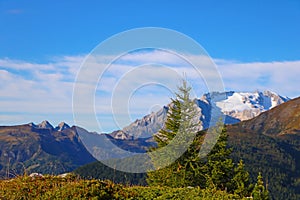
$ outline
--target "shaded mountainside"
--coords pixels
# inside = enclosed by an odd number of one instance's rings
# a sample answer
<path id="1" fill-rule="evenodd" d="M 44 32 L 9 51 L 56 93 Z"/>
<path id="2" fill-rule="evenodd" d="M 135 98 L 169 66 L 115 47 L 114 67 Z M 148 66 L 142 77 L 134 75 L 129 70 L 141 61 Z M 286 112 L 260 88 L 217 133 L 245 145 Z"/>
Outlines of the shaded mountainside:
<path id="1" fill-rule="evenodd" d="M 297 98 L 276 107 L 266 112 L 262 113 L 258 116 L 250 120 L 227 126 L 229 144 L 233 149 L 233 157 L 237 162 L 240 158 L 244 160 L 247 168 L 254 179 L 259 170 L 263 173 L 271 193 L 275 199 L 300 199 L 300 98 Z"/>
<path id="2" fill-rule="evenodd" d="M 52 174 L 57 174 L 71 171 L 72 170 L 79 166 L 95 161 L 95 160 L 85 148 L 80 140 L 76 131 L 76 127 L 69 127 L 65 124 L 61 124 L 57 128 L 53 128 L 48 122 L 45 121 L 38 125 L 30 124 L 14 126 L 0 126 L 0 176 L 5 177 L 22 173 L 25 171 L 28 173 L 32 172 L 36 172 Z"/>

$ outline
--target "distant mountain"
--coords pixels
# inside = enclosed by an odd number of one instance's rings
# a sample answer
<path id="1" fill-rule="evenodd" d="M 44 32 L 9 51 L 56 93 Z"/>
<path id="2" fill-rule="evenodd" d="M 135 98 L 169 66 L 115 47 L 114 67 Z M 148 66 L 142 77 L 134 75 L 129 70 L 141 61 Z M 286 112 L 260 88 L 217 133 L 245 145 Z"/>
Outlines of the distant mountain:
<path id="1" fill-rule="evenodd" d="M 168 111 L 170 105 L 162 107 L 162 109 L 145 116 L 141 120 L 140 118 L 121 130 L 116 130 L 109 134 L 92 134 L 84 130 L 78 129 L 78 132 L 83 142 L 90 153 L 99 160 L 104 160 L 114 158 L 123 158 L 131 155 L 131 153 L 136 153 L 145 152 L 149 146 L 154 146 L 156 145 L 152 137 L 155 134 L 162 128 L 166 119 Z M 233 124 L 246 119 L 252 118 L 263 112 L 283 103 L 289 100 L 289 99 L 268 91 L 262 92 L 244 93 L 233 92 L 217 93 L 217 92 L 205 94 L 199 99 L 195 99 L 195 102 L 198 106 L 200 114 L 200 120 L 202 124 L 201 129 L 206 129 L 216 123 L 222 115 L 226 124 Z"/>
<path id="2" fill-rule="evenodd" d="M 0 177 L 5 177 L 10 176 L 26 172 L 28 173 L 33 172 L 57 174 L 71 171 L 79 166 L 96 161 L 96 160 L 86 149 L 80 139 L 75 126 L 70 127 L 65 123 L 60 123 L 58 127 L 54 128 L 48 121 L 44 121 L 37 125 L 32 123 L 23 125 L 13 126 L 0 126 Z"/>
<path id="3" fill-rule="evenodd" d="M 237 119 L 241 121 L 247 120 L 257 116 L 261 113 L 265 111 L 269 110 L 291 99 L 281 96 L 275 93 L 270 91 L 266 91 L 262 92 L 257 91 L 252 93 L 234 92 L 226 92 L 226 99 L 222 100 L 213 101 L 221 110 L 225 115 Z M 205 99 L 209 99 L 209 95 L 208 98 Z"/>
<path id="4" fill-rule="evenodd" d="M 169 108 L 168 106 L 164 106 L 163 108 L 156 112 L 152 112 L 152 113 L 145 116 L 141 119 L 138 119 L 129 125 L 125 127 L 121 130 L 112 132 L 110 135 L 117 139 L 122 138 L 128 139 L 152 137 L 153 134 L 157 133 L 159 129 L 161 129 L 166 119 L 167 113 Z"/>
<path id="5" fill-rule="evenodd" d="M 273 108 L 289 100 L 289 98 L 281 96 L 273 92 L 268 91 L 260 92 L 258 91 L 250 93 L 234 92 L 228 92 L 220 93 L 216 92 L 204 94 L 201 98 L 194 100 L 200 109 L 199 112 L 201 112 L 200 119 L 202 123 L 202 129 L 206 129 L 217 122 L 222 115 L 225 120 L 225 124 L 233 124 L 241 121 L 250 119 L 258 115 L 263 112 Z M 113 138 L 120 139 L 147 138 L 158 132 L 162 128 L 167 116 L 167 113 L 170 105 L 164 107 L 157 112 L 147 115 L 141 119 L 138 119 L 121 130 L 117 130 L 110 134 Z M 215 115 L 211 114 L 215 112 Z"/>

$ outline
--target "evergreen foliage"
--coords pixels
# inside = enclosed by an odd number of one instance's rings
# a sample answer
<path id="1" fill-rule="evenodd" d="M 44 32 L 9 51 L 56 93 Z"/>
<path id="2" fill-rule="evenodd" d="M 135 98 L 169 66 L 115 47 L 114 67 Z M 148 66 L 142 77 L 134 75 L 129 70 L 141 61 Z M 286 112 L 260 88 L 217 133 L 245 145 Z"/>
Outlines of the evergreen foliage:
<path id="1" fill-rule="evenodd" d="M 226 129 L 221 125 L 217 124 L 214 131 L 221 131 L 220 135 L 217 142 L 207 157 L 207 161 L 205 167 L 204 166 L 206 176 L 208 176 L 207 181 L 207 187 L 211 187 L 211 183 L 215 187 L 222 190 L 227 190 L 232 191 L 232 180 L 234 170 L 233 172 L 234 165 L 232 159 L 229 157 L 231 153 L 232 149 L 228 148 L 227 147 L 227 138 Z M 222 130 L 217 130 L 217 129 L 221 129 Z"/>
<path id="2" fill-rule="evenodd" d="M 260 172 L 259 173 L 257 179 L 257 183 L 256 183 L 254 188 L 252 192 L 253 199 L 256 200 L 268 200 L 269 198 L 269 193 L 267 189 L 266 189 L 264 185 L 263 178 Z"/>
<path id="3" fill-rule="evenodd" d="M 154 167 L 159 170 L 148 173 L 148 177 L 147 180 L 148 184 L 153 185 L 177 187 L 190 186 L 195 185 L 195 177 L 197 177 L 200 164 L 200 160 L 196 154 L 194 153 L 195 149 L 191 147 L 194 141 L 194 138 L 200 127 L 200 123 L 195 102 L 190 99 L 190 95 L 191 87 L 187 86 L 187 82 L 184 80 L 182 86 L 178 87 L 179 92 L 176 94 L 176 98 L 172 100 L 165 125 L 154 138 L 158 145 L 151 151 L 165 147 L 168 145 L 172 145 L 165 154 L 160 154 L 158 159 L 157 157 L 152 158 Z M 174 156 L 180 157 L 167 167 L 161 168 L 162 164 Z M 184 155 L 177 155 L 182 152 Z"/>
<path id="4" fill-rule="evenodd" d="M 168 166 L 163 168 L 159 168 L 160 164 L 168 159 L 168 156 L 173 156 L 172 151 L 177 151 L 180 147 L 174 146 L 171 151 L 164 155 L 159 159 L 153 159 L 153 163 L 158 169 L 158 170 L 147 173 L 147 183 L 151 186 L 185 187 L 190 186 L 197 186 L 203 188 L 221 190 L 225 190 L 242 198 L 249 195 L 249 174 L 245 170 L 242 160 L 235 168 L 233 161 L 230 157 L 232 149 L 227 147 L 227 137 L 226 129 L 220 122 L 212 129 L 206 142 L 207 145 L 215 145 L 204 159 L 199 157 L 199 151 L 204 140 L 205 132 L 199 132 L 195 135 L 193 135 L 199 127 L 199 117 L 195 108 L 195 103 L 190 99 L 189 95 L 191 88 L 187 87 L 187 83 L 183 80 L 183 84 L 178 88 L 180 93 L 176 93 L 176 99 L 172 99 L 172 103 L 170 107 L 165 125 L 154 138 L 159 145 L 151 150 L 157 150 L 171 144 L 176 139 L 181 141 L 174 144 L 181 145 L 188 142 L 191 136 L 193 140 L 189 145 L 186 151 L 174 162 Z M 177 137 L 179 133 L 181 137 Z"/>
<path id="5" fill-rule="evenodd" d="M 109 167 L 99 161 L 97 161 L 80 167 L 73 171 L 73 173 L 79 176 L 84 179 L 93 179 L 106 180 L 110 180 L 114 182 L 114 183 L 118 183 L 126 185 L 128 184 L 131 185 L 146 185 L 146 174 L 144 173 L 132 173 L 119 171 Z"/>
<path id="6" fill-rule="evenodd" d="M 250 195 L 250 191 L 252 187 L 252 185 L 250 185 L 250 177 L 249 173 L 245 170 L 243 160 L 240 160 L 240 161 L 237 166 L 234 170 L 233 184 L 235 188 L 233 192 L 241 197 L 251 196 Z"/>

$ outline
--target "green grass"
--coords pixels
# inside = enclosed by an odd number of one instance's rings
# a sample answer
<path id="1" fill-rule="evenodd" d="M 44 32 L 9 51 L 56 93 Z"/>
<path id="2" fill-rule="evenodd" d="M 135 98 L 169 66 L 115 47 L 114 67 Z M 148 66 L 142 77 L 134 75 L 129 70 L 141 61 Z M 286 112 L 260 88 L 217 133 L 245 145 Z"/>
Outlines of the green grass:
<path id="1" fill-rule="evenodd" d="M 111 181 L 89 180 L 80 179 L 73 175 L 63 178 L 55 176 L 47 176 L 34 178 L 27 176 L 22 176 L 12 179 L 0 181 L 0 199 L 6 200 L 17 199 L 205 199 L 238 199 L 238 198 L 223 191 L 205 190 L 198 188 L 180 188 L 158 187 L 127 186 L 119 184 L 115 184 Z"/>

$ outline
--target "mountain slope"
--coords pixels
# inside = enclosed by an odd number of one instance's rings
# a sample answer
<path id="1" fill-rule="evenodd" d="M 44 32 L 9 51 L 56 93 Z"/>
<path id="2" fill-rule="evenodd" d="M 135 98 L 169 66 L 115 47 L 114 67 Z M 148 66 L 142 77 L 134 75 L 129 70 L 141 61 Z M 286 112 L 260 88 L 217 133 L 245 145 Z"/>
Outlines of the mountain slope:
<path id="1" fill-rule="evenodd" d="M 237 162 L 240 158 L 244 160 L 247 168 L 254 179 L 257 175 L 259 171 L 263 173 L 269 188 L 274 199 L 300 199 L 300 97 L 289 101 L 261 114 L 255 118 L 232 125 L 227 126 L 229 144 L 233 149 L 233 157 Z"/>
<path id="2" fill-rule="evenodd" d="M 52 125 L 49 122 L 45 121 L 38 125 L 30 124 L 14 126 L 0 126 L 0 176 L 5 177 L 24 172 L 24 169 L 27 173 L 34 172 L 57 174 L 70 171 L 79 166 L 95 161 L 95 160 L 83 145 L 79 138 L 75 127 L 69 128 L 59 131 L 54 129 Z"/>
<path id="3" fill-rule="evenodd" d="M 242 123 L 244 129 L 250 130 L 257 132 L 261 132 L 262 134 L 266 134 L 272 136 L 282 136 L 288 134 L 300 134 L 299 129 L 300 131 L 300 125 L 299 121 L 300 117 L 300 99 L 296 98 L 271 110 L 268 112 L 263 113 L 257 117 L 249 121 Z"/>

